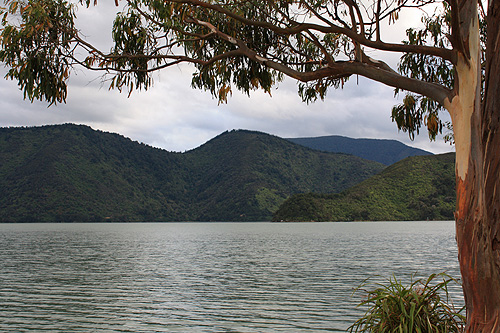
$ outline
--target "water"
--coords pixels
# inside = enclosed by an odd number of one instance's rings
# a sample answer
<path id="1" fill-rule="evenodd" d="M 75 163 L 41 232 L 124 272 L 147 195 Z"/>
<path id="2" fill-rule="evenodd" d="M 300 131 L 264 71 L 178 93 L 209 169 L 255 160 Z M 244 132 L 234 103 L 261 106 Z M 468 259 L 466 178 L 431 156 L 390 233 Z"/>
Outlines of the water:
<path id="1" fill-rule="evenodd" d="M 370 276 L 375 281 L 385 281 L 394 274 L 399 278 L 405 279 L 416 273 L 418 277 L 445 271 L 455 277 L 459 277 L 453 222 L 374 222 L 370 223 L 239 223 L 91 224 L 0 224 L 0 332 L 40 331 L 67 332 L 302 332 L 343 331 L 360 316 L 362 310 L 355 308 L 360 296 L 352 295 L 353 288 Z M 457 286 L 453 291 L 454 298 L 461 299 L 460 290 Z"/>

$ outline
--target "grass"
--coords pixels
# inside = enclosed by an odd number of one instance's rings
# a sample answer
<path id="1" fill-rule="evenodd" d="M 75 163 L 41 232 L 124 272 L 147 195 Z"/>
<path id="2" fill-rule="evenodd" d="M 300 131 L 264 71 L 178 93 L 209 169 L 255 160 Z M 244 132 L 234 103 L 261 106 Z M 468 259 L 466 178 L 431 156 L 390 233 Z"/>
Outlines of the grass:
<path id="1" fill-rule="evenodd" d="M 347 329 L 351 332 L 462 332 L 465 325 L 464 308 L 456 310 L 451 301 L 448 291 L 449 283 L 459 283 L 455 279 L 444 273 L 430 275 L 427 279 L 418 279 L 405 285 L 395 277 L 389 280 L 387 285 L 383 284 L 376 284 L 376 288 L 372 290 L 366 290 L 367 282 L 358 287 L 355 292 L 364 291 L 367 297 L 357 306 L 366 306 L 367 310 L 363 316 Z"/>

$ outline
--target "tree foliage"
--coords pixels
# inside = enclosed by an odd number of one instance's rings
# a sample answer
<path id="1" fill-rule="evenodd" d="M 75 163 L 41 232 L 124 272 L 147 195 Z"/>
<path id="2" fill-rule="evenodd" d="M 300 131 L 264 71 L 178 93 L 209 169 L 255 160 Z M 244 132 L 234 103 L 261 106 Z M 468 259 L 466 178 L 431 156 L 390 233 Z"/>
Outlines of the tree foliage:
<path id="1" fill-rule="evenodd" d="M 67 95 L 67 88 L 66 84 L 71 66 L 71 60 L 68 56 L 72 51 L 73 46 L 74 14 L 70 9 L 71 7 L 67 2 L 46 0 L 29 2 L 5 1 L 9 8 L 0 12 L 3 14 L 0 44 L 0 60 L 10 67 L 7 77 L 18 81 L 19 86 L 24 92 L 24 97 L 33 101 L 34 99 L 45 100 L 51 103 L 61 102 L 65 100 Z M 11 23 L 17 20 L 18 24 Z M 9 17 L 10 13 L 14 17 Z"/>
<path id="2" fill-rule="evenodd" d="M 46 99 L 51 103 L 64 102 L 67 95 L 66 81 L 76 65 L 103 72 L 109 78 L 110 88 L 132 90 L 149 88 L 153 83 L 152 72 L 185 62 L 192 63 L 196 68 L 192 78 L 192 87 L 208 90 L 221 102 L 225 102 L 235 88 L 248 94 L 257 88 L 268 92 L 287 75 L 298 80 L 298 92 L 304 101 L 309 102 L 325 98 L 328 89 L 341 87 L 353 75 L 361 75 L 395 87 L 396 93 L 405 92 L 403 102 L 393 108 L 392 117 L 400 129 L 408 132 L 412 139 L 422 125 L 428 128 L 430 137 L 434 138 L 445 126 L 439 116 L 444 100 L 453 95 L 454 78 L 453 71 L 457 56 L 458 42 L 450 37 L 456 28 L 452 1 L 437 9 L 434 0 L 399 0 L 364 2 L 349 0 L 283 0 L 277 1 L 255 0 L 218 1 L 178 0 L 129 0 L 115 3 L 123 5 L 123 11 L 116 15 L 112 33 L 114 45 L 110 52 L 99 50 L 83 37 L 85 31 L 75 26 L 76 7 L 97 5 L 97 1 L 81 0 L 76 3 L 60 0 L 4 0 L 0 60 L 10 67 L 7 77 L 17 80 L 27 99 Z M 384 24 L 395 22 L 404 10 L 412 7 L 424 10 L 430 6 L 433 14 L 423 16 L 423 28 L 407 30 L 407 40 L 401 43 L 389 43 L 382 40 Z M 367 49 L 402 53 L 401 62 L 396 72 L 384 62 L 367 56 Z"/>

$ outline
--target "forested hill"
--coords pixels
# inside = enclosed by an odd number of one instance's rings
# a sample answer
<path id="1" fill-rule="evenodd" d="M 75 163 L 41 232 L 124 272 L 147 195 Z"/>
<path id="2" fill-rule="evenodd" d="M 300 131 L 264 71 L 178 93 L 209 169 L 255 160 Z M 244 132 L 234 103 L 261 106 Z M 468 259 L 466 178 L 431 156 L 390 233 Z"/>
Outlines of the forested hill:
<path id="1" fill-rule="evenodd" d="M 196 149 L 183 154 L 169 152 L 132 141 L 120 135 L 95 131 L 88 126 L 64 125 L 23 128 L 0 128 L 0 221 L 231 221 L 257 221 L 270 220 L 273 213 L 286 198 L 295 193 L 306 192 L 339 192 L 381 171 L 384 165 L 345 154 L 336 154 L 316 151 L 267 134 L 248 131 L 225 132 Z"/>
<path id="2" fill-rule="evenodd" d="M 381 220 L 389 221 L 396 220 L 452 220 L 456 200 L 455 187 L 455 173 L 454 152 L 449 154 L 410 157 L 394 164 L 379 174 L 339 194 L 298 194 L 285 201 L 273 217 L 275 221 L 341 221 L 364 220 L 374 221 Z"/>
<path id="3" fill-rule="evenodd" d="M 345 153 L 361 157 L 365 159 L 376 161 L 386 165 L 390 165 L 410 156 L 416 156 L 431 155 L 431 153 L 420 149 L 411 147 L 395 140 L 373 139 L 357 139 L 334 135 L 329 136 L 302 138 L 293 138 L 287 139 L 293 142 L 310 148 L 323 151 Z"/>

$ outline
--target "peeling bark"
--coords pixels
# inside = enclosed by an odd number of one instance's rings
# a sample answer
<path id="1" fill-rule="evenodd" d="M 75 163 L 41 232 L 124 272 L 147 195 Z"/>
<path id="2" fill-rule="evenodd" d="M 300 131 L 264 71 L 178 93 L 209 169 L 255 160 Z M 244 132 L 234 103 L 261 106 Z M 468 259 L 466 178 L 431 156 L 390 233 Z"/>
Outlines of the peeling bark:
<path id="1" fill-rule="evenodd" d="M 500 332 L 500 195 L 498 186 L 500 179 L 500 35 L 499 27 L 500 19 L 500 0 L 490 0 L 488 15 L 488 33 L 486 83 L 484 99 L 481 105 L 478 67 L 474 69 L 479 63 L 475 47 L 479 45 L 475 38 L 474 20 L 477 14 L 475 1 L 464 0 L 459 4 L 460 8 L 461 33 L 464 43 L 464 53 L 460 54 L 457 66 L 457 95 L 447 106 L 452 116 L 456 140 L 457 196 L 456 228 L 460 267 L 463 281 L 463 287 L 467 310 L 467 332 Z"/>

